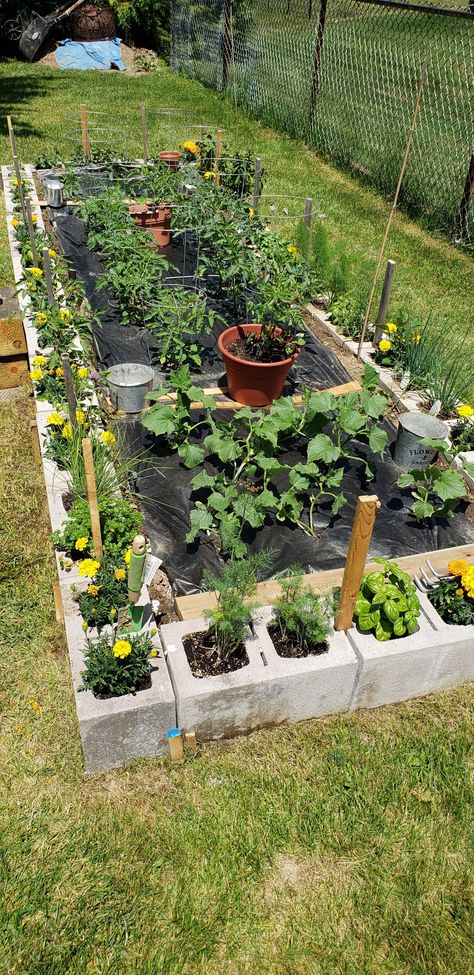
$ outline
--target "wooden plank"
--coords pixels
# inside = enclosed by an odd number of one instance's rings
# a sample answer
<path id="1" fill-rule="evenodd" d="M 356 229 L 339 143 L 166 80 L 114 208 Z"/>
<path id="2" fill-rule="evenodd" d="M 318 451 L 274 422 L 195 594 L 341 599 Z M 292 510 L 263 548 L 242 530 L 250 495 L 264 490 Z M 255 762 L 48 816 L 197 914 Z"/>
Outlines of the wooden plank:
<path id="1" fill-rule="evenodd" d="M 380 501 L 376 495 L 362 496 L 358 498 L 353 522 L 344 572 L 339 602 L 339 607 L 334 626 L 335 630 L 348 630 L 352 623 L 355 602 L 360 586 L 371 540 L 377 511 L 380 507 Z"/>
<path id="2" fill-rule="evenodd" d="M 5 389 L 17 387 L 21 385 L 23 381 L 28 375 L 28 363 L 26 358 L 22 356 L 14 357 L 0 359 L 0 389 Z"/>
<path id="3" fill-rule="evenodd" d="M 474 561 L 474 544 L 468 544 L 444 549 L 426 552 L 408 556 L 398 556 L 391 559 L 402 569 L 412 576 L 419 570 L 419 566 L 429 559 L 436 571 L 447 572 L 447 564 L 450 560 L 460 558 Z M 212 592 L 206 592 L 175 598 L 176 612 L 181 620 L 193 619 L 202 615 L 204 609 L 213 609 L 216 604 L 216 595 Z M 304 581 L 316 592 L 326 592 L 334 587 L 342 584 L 344 567 L 307 574 Z M 281 588 L 277 580 L 269 580 L 257 584 L 257 600 L 262 605 L 270 605 L 281 595 Z M 377 564 L 373 562 L 367 562 L 364 568 L 365 573 L 378 568 Z"/>
<path id="4" fill-rule="evenodd" d="M 9 319 L 0 319 L 0 358 L 16 356 L 27 352 L 27 348 L 23 324 L 19 317 L 13 317 Z"/>
<path id="5" fill-rule="evenodd" d="M 361 388 L 359 381 L 355 380 L 347 383 L 321 390 L 314 390 L 315 393 L 321 392 L 330 393 L 336 397 L 359 391 Z M 219 399 L 216 408 L 223 410 L 237 410 L 242 408 L 246 405 L 230 399 Z M 203 394 L 216 397 L 226 397 L 227 387 L 212 387 L 203 389 Z M 155 402 L 168 403 L 174 407 L 174 402 L 178 394 L 172 392 L 158 398 Z M 195 401 L 190 404 L 190 409 L 194 410 L 203 408 L 203 401 Z M 291 397 L 295 405 L 302 405 L 304 398 L 300 395 L 296 395 Z"/>

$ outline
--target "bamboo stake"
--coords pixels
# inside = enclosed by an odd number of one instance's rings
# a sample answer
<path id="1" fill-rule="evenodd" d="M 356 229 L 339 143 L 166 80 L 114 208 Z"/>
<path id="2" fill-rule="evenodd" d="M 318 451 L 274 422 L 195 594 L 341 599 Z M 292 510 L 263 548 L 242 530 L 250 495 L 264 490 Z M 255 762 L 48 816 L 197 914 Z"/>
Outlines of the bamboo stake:
<path id="1" fill-rule="evenodd" d="M 219 127 L 216 134 L 216 154 L 215 158 L 216 174 L 216 184 L 219 185 L 220 183 L 220 177 L 219 168 L 220 160 L 222 152 L 222 131 Z"/>
<path id="2" fill-rule="evenodd" d="M 148 134 L 145 103 L 141 103 L 141 121 L 142 141 L 143 145 L 144 161 L 147 162 L 149 158 L 149 147 Z"/>
<path id="3" fill-rule="evenodd" d="M 96 481 L 95 475 L 91 440 L 85 437 L 82 441 L 82 450 L 83 454 L 89 507 L 91 519 L 91 527 L 93 543 L 93 550 L 95 558 L 100 560 L 103 553 L 103 548 L 98 507 Z"/>
<path id="4" fill-rule="evenodd" d="M 357 503 L 351 534 L 340 594 L 338 613 L 334 625 L 335 630 L 348 630 L 352 622 L 355 602 L 359 589 L 367 557 L 377 511 L 380 506 L 380 502 L 376 495 L 359 497 Z"/>
<path id="5" fill-rule="evenodd" d="M 76 414 L 77 406 L 77 401 L 74 389 L 70 361 L 68 355 L 62 355 L 62 363 L 69 414 L 71 425 L 74 430 L 78 430 L 78 423 Z"/>
<path id="6" fill-rule="evenodd" d="M 26 226 L 27 224 L 27 214 L 25 205 L 25 201 L 22 184 L 21 170 L 19 164 L 17 155 L 13 155 L 13 161 L 16 178 L 17 179 L 20 202 L 22 213 L 23 220 Z"/>
<path id="7" fill-rule="evenodd" d="M 48 301 L 49 305 L 53 307 L 55 303 L 52 275 L 51 268 L 51 263 L 49 254 L 49 250 L 46 246 L 42 251 L 43 257 L 43 266 L 47 288 Z"/>
<path id="8" fill-rule="evenodd" d="M 12 153 L 12 157 L 17 156 L 16 141 L 10 114 L 6 116 L 8 132 L 11 146 Z"/>
<path id="9" fill-rule="evenodd" d="M 396 265 L 394 261 L 388 259 L 386 268 L 379 307 L 376 320 L 376 326 L 373 338 L 373 344 L 374 348 L 378 345 L 386 322 L 388 306 L 390 298 L 390 294 Z"/>
<path id="10" fill-rule="evenodd" d="M 371 307 L 387 241 L 398 201 L 399 194 L 408 159 L 419 109 L 425 80 L 429 54 L 427 53 L 424 60 L 420 74 L 414 110 L 406 144 L 393 203 L 390 211 L 381 247 L 373 280 L 365 316 L 364 324 L 361 333 L 358 348 L 357 358 L 360 359 L 361 351 L 366 332 L 370 314 Z"/>
<path id="11" fill-rule="evenodd" d="M 85 157 L 90 157 L 90 145 L 88 132 L 87 113 L 87 109 L 85 104 L 81 102 L 80 107 L 80 122 L 81 126 L 82 146 Z"/>
<path id="12" fill-rule="evenodd" d="M 33 262 L 36 267 L 40 266 L 39 265 L 39 261 L 35 238 L 30 201 L 27 199 L 25 199 L 25 204 L 27 223 L 30 240 L 30 244 L 33 257 Z"/>
<path id="13" fill-rule="evenodd" d="M 255 161 L 254 187 L 253 190 L 253 202 L 252 204 L 256 214 L 258 209 L 259 204 L 261 187 L 260 186 L 261 180 L 261 176 L 262 164 L 261 160 L 258 156 Z"/>

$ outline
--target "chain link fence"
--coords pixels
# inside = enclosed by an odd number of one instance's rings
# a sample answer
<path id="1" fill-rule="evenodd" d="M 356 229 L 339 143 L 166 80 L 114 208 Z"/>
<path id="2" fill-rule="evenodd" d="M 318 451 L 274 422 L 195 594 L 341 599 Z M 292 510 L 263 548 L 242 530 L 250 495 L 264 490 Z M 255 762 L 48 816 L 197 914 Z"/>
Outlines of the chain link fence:
<path id="1" fill-rule="evenodd" d="M 174 0 L 172 16 L 172 67 L 217 90 L 226 91 L 235 103 L 263 121 L 301 139 L 390 198 L 394 193 L 411 118 L 420 71 L 427 56 L 427 72 L 420 111 L 399 205 L 430 228 L 457 242 L 473 246 L 474 236 L 474 1 L 461 8 L 458 0 L 447 0 L 444 9 L 427 2 L 419 5 L 391 0 L 180 0 Z"/>

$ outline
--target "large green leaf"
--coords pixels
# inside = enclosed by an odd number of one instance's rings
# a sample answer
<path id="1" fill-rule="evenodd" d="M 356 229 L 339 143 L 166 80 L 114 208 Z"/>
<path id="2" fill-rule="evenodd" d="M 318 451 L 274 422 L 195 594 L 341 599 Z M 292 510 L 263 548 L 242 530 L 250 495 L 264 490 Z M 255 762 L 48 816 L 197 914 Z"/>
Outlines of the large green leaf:
<path id="1" fill-rule="evenodd" d="M 344 409 L 346 408 L 340 410 L 339 421 L 342 428 L 349 435 L 354 436 L 366 427 L 366 418 L 362 413 L 355 409 Z"/>
<path id="2" fill-rule="evenodd" d="M 401 475 L 396 482 L 398 486 L 402 488 L 407 487 L 411 487 L 416 483 L 412 473 L 408 472 Z"/>
<path id="3" fill-rule="evenodd" d="M 203 507 L 195 507 L 190 514 L 190 522 L 191 528 L 186 536 L 186 540 L 188 543 L 194 541 L 200 531 L 202 530 L 206 531 L 212 527 L 213 521 L 211 513 Z"/>
<path id="4" fill-rule="evenodd" d="M 205 452 L 203 448 L 187 442 L 178 446 L 178 453 L 186 467 L 190 469 L 202 464 L 205 458 Z"/>
<path id="5" fill-rule="evenodd" d="M 413 503 L 412 510 L 413 513 L 418 520 L 422 520 L 430 517 L 434 512 L 434 506 L 428 501 L 422 500 L 418 500 Z"/>
<path id="6" fill-rule="evenodd" d="M 369 444 L 370 448 L 374 453 L 378 453 L 383 456 L 388 440 L 387 432 L 383 428 L 376 426 L 372 426 L 369 435 Z"/>
<path id="7" fill-rule="evenodd" d="M 212 476 L 205 470 L 203 470 L 192 479 L 191 484 L 194 490 L 197 490 L 203 488 L 214 487 L 216 482 L 216 478 Z"/>
<path id="8" fill-rule="evenodd" d="M 239 444 L 227 437 L 222 436 L 217 432 L 208 435 L 204 440 L 204 444 L 209 453 L 215 453 L 224 464 L 239 457 L 240 451 Z"/>
<path id="9" fill-rule="evenodd" d="M 142 415 L 142 424 L 149 430 L 158 436 L 163 436 L 170 435 L 174 432 L 175 426 L 175 413 L 171 406 L 162 404 L 156 404 Z"/>
<path id="10" fill-rule="evenodd" d="M 341 449 L 331 439 L 327 434 L 320 433 L 310 441 L 307 446 L 307 458 L 309 462 L 321 460 L 328 464 L 338 459 L 341 455 Z"/>
<path id="11" fill-rule="evenodd" d="M 342 492 L 336 496 L 333 501 L 331 508 L 332 514 L 337 514 L 347 502 L 347 499 Z"/>
<path id="12" fill-rule="evenodd" d="M 439 475 L 435 480 L 435 490 L 438 497 L 445 501 L 447 500 L 460 498 L 466 496 L 466 486 L 463 478 L 461 474 L 452 470 L 447 470 L 443 471 L 439 471 Z"/>
<path id="13" fill-rule="evenodd" d="M 237 516 L 254 528 L 258 528 L 263 525 L 265 518 L 265 510 L 261 510 L 253 495 L 241 494 L 234 504 L 234 511 Z"/>

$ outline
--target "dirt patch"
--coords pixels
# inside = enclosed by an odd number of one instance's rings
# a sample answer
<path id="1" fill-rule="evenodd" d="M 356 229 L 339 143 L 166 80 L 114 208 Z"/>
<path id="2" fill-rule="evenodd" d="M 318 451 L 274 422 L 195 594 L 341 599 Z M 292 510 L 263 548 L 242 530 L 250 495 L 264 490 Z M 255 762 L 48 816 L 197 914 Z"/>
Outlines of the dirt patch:
<path id="1" fill-rule="evenodd" d="M 244 644 L 240 644 L 227 660 L 222 660 L 217 654 L 213 637 L 205 632 L 191 634 L 182 641 L 193 676 L 197 678 L 211 677 L 233 672 L 249 665 L 249 658 Z"/>
<path id="2" fill-rule="evenodd" d="M 159 601 L 159 609 L 157 615 L 160 624 L 178 621 L 179 618 L 176 613 L 175 608 L 175 602 L 170 582 L 165 572 L 160 569 L 158 569 L 151 583 L 148 588 L 150 599 Z"/>
<path id="3" fill-rule="evenodd" d="M 122 41 L 121 44 L 121 52 L 122 60 L 125 66 L 125 71 L 120 73 L 130 76 L 135 76 L 147 73 L 136 64 L 136 57 L 141 55 L 145 58 L 155 62 L 156 60 L 156 55 L 151 49 L 130 47 Z M 54 42 L 40 59 L 35 63 L 59 70 L 59 66 L 55 56 L 55 52 L 57 44 Z M 159 73 L 159 69 L 154 66 L 152 73 L 156 74 Z M 114 73 L 118 70 L 113 68 L 109 70 Z"/>
<path id="4" fill-rule="evenodd" d="M 324 859 L 314 857 L 310 858 L 278 853 L 275 857 L 273 869 L 264 886 L 264 899 L 268 902 L 281 904 L 282 897 L 292 897 L 297 894 L 301 896 L 310 895 L 314 896 L 315 892 L 324 888 L 346 890 L 354 876 L 358 864 L 356 860 L 329 855 Z"/>
<path id="5" fill-rule="evenodd" d="M 309 655 L 319 655 L 328 651 L 327 643 L 323 642 L 309 646 L 302 647 L 286 634 L 282 634 L 281 630 L 278 624 L 274 624 L 268 627 L 268 631 L 278 655 L 285 658 L 298 658 L 305 657 Z"/>

